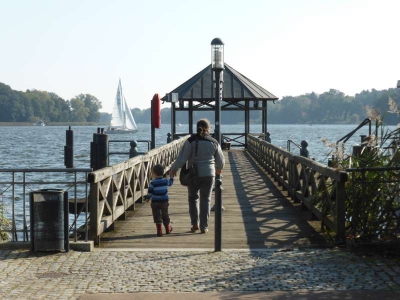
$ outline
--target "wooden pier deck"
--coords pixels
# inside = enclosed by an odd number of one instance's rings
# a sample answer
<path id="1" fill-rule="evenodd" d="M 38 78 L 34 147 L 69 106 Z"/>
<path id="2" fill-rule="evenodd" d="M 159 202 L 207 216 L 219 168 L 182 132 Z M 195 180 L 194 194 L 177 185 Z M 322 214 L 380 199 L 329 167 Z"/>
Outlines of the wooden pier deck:
<path id="1" fill-rule="evenodd" d="M 288 249 L 300 247 L 327 246 L 329 241 L 319 230 L 320 222 L 316 223 L 310 222 L 310 212 L 301 210 L 299 205 L 294 205 L 265 172 L 242 150 L 230 150 L 224 152 L 226 159 L 226 166 L 223 171 L 222 186 L 222 203 L 226 210 L 222 212 L 222 249 L 254 249 L 273 248 Z M 128 211 L 126 220 L 116 222 L 114 231 L 105 232 L 101 236 L 100 248 L 148 248 L 152 249 L 165 248 L 201 248 L 214 249 L 215 227 L 214 212 L 211 212 L 209 223 L 210 231 L 206 234 L 190 233 L 190 220 L 188 212 L 187 194 L 186 187 L 181 186 L 177 179 L 169 191 L 170 199 L 169 211 L 173 229 L 172 234 L 161 237 L 156 237 L 156 230 L 152 217 L 150 203 L 138 204 L 135 211 Z"/>

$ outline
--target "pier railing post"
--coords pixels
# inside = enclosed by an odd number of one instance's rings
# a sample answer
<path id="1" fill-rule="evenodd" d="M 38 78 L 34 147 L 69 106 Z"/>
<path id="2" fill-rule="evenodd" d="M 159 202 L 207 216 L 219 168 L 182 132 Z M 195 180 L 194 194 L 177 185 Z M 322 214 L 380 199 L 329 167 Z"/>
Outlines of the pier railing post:
<path id="1" fill-rule="evenodd" d="M 218 252 L 222 250 L 222 189 L 221 185 L 222 185 L 221 175 L 216 175 L 215 184 L 215 252 Z"/>
<path id="2" fill-rule="evenodd" d="M 99 196 L 98 185 L 100 183 L 91 183 L 90 185 L 89 202 L 88 200 L 89 206 L 90 215 L 89 224 L 89 239 L 94 241 L 95 246 L 100 244 L 100 239 L 98 231 L 99 225 L 99 199 L 98 201 Z"/>
<path id="3" fill-rule="evenodd" d="M 66 144 L 64 147 L 64 164 L 66 167 L 67 168 L 74 168 L 74 151 L 73 134 L 73 130 L 71 130 L 71 126 L 69 126 L 69 128 L 66 132 Z"/>
<path id="4" fill-rule="evenodd" d="M 288 187 L 288 196 L 290 196 L 292 200 L 293 199 L 294 191 L 293 192 L 294 180 L 294 170 L 293 161 L 291 160 L 289 160 L 289 170 Z"/>

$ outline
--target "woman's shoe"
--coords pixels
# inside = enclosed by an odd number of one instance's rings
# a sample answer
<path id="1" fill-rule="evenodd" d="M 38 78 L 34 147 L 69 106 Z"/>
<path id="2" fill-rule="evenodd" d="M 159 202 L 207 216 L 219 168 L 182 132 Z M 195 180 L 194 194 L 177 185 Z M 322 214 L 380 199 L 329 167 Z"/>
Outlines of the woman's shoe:
<path id="1" fill-rule="evenodd" d="M 193 233 L 199 230 L 199 226 L 197 225 L 193 225 L 190 230 L 191 230 L 192 234 Z"/>

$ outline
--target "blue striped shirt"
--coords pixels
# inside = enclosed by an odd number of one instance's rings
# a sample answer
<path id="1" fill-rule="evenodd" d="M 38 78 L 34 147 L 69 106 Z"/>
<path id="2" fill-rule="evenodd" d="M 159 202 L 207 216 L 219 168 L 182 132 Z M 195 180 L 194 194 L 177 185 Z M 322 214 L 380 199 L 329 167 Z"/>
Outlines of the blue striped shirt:
<path id="1" fill-rule="evenodd" d="M 167 201 L 169 200 L 168 195 L 168 187 L 172 185 L 174 180 L 173 178 L 167 179 L 168 178 L 158 177 L 160 178 L 156 178 L 151 181 L 148 189 L 148 193 L 146 196 L 147 200 L 151 198 L 153 202 L 156 201 Z"/>

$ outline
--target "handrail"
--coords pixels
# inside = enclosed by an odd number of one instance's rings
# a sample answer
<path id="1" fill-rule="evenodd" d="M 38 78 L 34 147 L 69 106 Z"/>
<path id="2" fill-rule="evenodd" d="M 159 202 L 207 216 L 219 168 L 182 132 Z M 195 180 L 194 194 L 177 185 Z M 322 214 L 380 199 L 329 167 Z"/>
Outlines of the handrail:
<path id="1" fill-rule="evenodd" d="M 182 138 L 171 142 L 158 148 L 150 150 L 146 154 L 133 157 L 127 160 L 105 168 L 97 170 L 88 174 L 88 181 L 90 184 L 90 194 L 89 199 L 90 215 L 89 238 L 94 241 L 97 246 L 100 242 L 100 234 L 113 225 L 114 221 L 124 216 L 126 211 L 131 207 L 135 207 L 135 203 L 142 203 L 143 199 L 147 192 L 151 179 L 151 169 L 156 164 L 162 164 L 165 168 L 165 172 L 168 172 L 172 164 L 178 156 L 179 152 L 189 135 Z"/>
<path id="2" fill-rule="evenodd" d="M 69 227 L 69 231 L 73 233 L 75 242 L 78 238 L 77 233 L 78 232 L 77 223 L 78 219 L 83 212 L 84 214 L 83 226 L 84 231 L 85 241 L 88 241 L 88 229 L 87 225 L 88 215 L 88 186 L 87 179 L 88 173 L 93 170 L 89 168 L 56 168 L 52 169 L 48 168 L 21 168 L 19 169 L 0 169 L 0 175 L 6 173 L 11 175 L 10 180 L 5 180 L 5 175 L 0 177 L 0 186 L 3 188 L 0 191 L 0 196 L 9 200 L 11 207 L 11 229 L 6 229 L 0 228 L 0 231 L 8 233 L 12 236 L 12 241 L 18 241 L 19 237 L 17 233 L 21 233 L 23 241 L 29 241 L 29 228 L 27 219 L 28 213 L 27 205 L 29 197 L 29 192 L 32 191 L 33 186 L 38 186 L 38 188 L 49 188 L 49 186 L 54 186 L 58 188 L 63 187 L 66 191 L 73 189 L 69 194 L 69 204 L 74 206 L 72 214 L 74 214 L 73 222 Z M 60 173 L 67 173 L 75 175 L 73 180 L 69 180 L 60 178 Z M 84 174 L 84 179 L 78 180 L 78 173 Z M 27 178 L 29 174 L 33 174 L 34 178 Z M 23 228 L 18 230 L 17 223 Z M 47 176 L 55 173 L 57 173 L 57 176 Z M 81 208 L 78 212 L 78 201 Z M 83 196 L 78 198 L 78 194 Z M 79 189 L 78 186 L 84 186 Z"/>
<path id="3" fill-rule="evenodd" d="M 346 143 L 348 139 L 350 139 L 354 134 L 357 131 L 368 123 L 369 125 L 369 136 L 370 136 L 372 132 L 371 127 L 371 120 L 370 118 L 366 118 L 353 130 L 349 133 L 344 136 L 337 141 L 336 144 L 337 144 L 343 140 L 343 143 Z"/>
<path id="4" fill-rule="evenodd" d="M 301 150 L 301 146 L 294 142 L 295 141 L 289 140 L 287 142 L 287 151 L 291 152 L 289 151 L 291 151 L 290 148 L 290 143 L 292 143 L 296 146 Z"/>
<path id="5" fill-rule="evenodd" d="M 147 143 L 147 151 L 149 151 L 151 147 L 151 141 L 149 140 L 109 140 L 109 144 L 113 142 L 120 143 L 125 142 L 129 142 L 129 143 L 134 141 L 138 143 Z M 114 154 L 130 154 L 129 150 L 128 152 L 109 152 L 109 155 Z"/>
<path id="6" fill-rule="evenodd" d="M 311 159 L 291 153 L 261 139 L 255 137 L 249 134 L 247 152 L 269 173 L 270 173 L 282 188 L 287 191 L 294 202 L 302 203 L 303 207 L 311 211 L 312 215 L 319 219 L 323 225 L 336 232 L 336 240 L 340 243 L 345 241 L 345 184 L 348 179 L 347 172 L 329 167 Z M 327 192 L 326 189 L 329 185 L 334 192 Z M 331 202 L 335 202 L 335 209 L 328 209 L 332 206 Z"/>
<path id="7" fill-rule="evenodd" d="M 375 171 L 400 171 L 400 166 L 395 166 L 391 167 L 369 167 L 351 168 L 347 168 L 346 171 L 349 172 L 358 172 Z"/>

